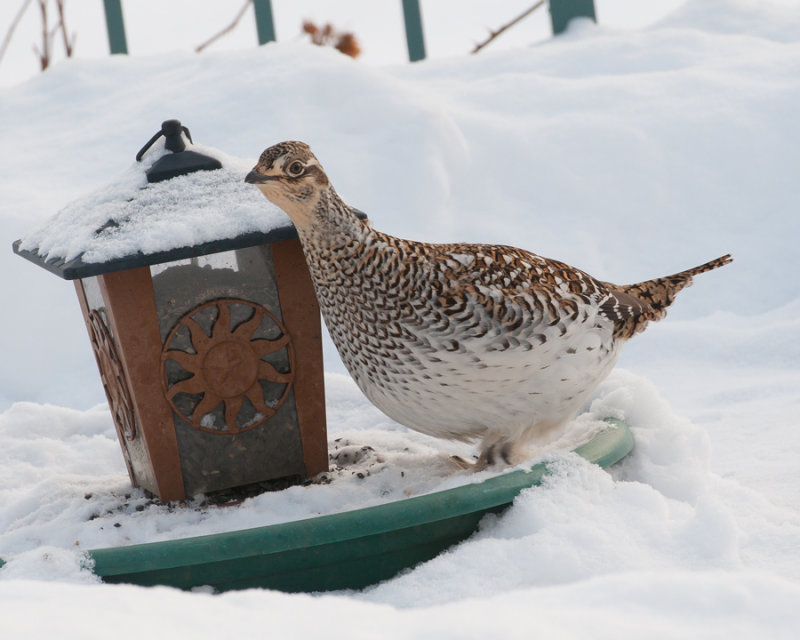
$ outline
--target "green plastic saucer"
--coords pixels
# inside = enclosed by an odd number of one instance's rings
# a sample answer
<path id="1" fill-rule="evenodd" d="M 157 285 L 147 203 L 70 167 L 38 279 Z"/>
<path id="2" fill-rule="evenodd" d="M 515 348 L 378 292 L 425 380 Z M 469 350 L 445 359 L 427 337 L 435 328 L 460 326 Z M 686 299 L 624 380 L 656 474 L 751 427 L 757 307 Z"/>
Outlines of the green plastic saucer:
<path id="1" fill-rule="evenodd" d="M 165 585 L 186 589 L 208 585 L 219 591 L 260 587 L 292 592 L 362 588 L 393 576 L 402 570 L 432 558 L 448 547 L 470 536 L 485 514 L 504 510 L 523 489 L 539 484 L 547 471 L 546 463 L 538 463 L 528 471 L 518 470 L 490 478 L 481 482 L 367 508 L 274 525 L 176 540 L 93 550 L 88 552 L 95 573 L 108 583 L 129 583 L 146 586 Z M 587 460 L 605 468 L 623 459 L 633 449 L 633 437 L 626 423 L 608 417 L 609 427 L 573 451 Z"/>

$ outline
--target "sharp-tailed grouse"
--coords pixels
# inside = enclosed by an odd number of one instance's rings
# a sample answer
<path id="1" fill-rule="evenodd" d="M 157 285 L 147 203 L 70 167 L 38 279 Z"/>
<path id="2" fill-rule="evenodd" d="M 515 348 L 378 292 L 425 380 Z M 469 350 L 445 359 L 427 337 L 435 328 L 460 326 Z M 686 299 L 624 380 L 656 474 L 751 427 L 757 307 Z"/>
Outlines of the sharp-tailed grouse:
<path id="1" fill-rule="evenodd" d="M 322 167 L 305 142 L 283 142 L 265 150 L 245 181 L 256 184 L 267 198 L 284 210 L 297 228 L 325 322 L 346 367 L 366 397 L 393 420 L 431 436 L 460 440 L 482 439 L 479 465 L 518 461 L 526 443 L 551 434 L 570 420 L 615 364 L 621 345 L 650 322 L 662 318 L 678 291 L 690 284 L 693 276 L 730 263 L 729 255 L 677 274 L 630 285 L 616 285 L 598 280 L 571 266 L 517 248 L 486 244 L 433 244 L 403 240 L 374 230 L 337 195 Z"/>

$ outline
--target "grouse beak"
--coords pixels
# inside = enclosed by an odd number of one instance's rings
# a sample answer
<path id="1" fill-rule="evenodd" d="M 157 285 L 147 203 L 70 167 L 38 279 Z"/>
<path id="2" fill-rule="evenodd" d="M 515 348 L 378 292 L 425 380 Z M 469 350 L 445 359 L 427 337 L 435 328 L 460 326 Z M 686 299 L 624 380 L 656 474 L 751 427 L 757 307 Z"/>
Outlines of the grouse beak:
<path id="1" fill-rule="evenodd" d="M 255 170 L 251 170 L 247 175 L 244 180 L 246 183 L 255 184 L 262 184 L 274 179 L 272 176 L 268 176 L 261 173 Z"/>

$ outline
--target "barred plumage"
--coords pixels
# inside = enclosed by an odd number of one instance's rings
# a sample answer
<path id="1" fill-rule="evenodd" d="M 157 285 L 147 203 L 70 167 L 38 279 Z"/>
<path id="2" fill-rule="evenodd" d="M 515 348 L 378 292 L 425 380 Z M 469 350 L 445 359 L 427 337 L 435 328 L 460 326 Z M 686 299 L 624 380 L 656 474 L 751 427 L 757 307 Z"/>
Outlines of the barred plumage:
<path id="1" fill-rule="evenodd" d="M 650 281 L 620 286 L 604 282 L 568 265 L 514 247 L 474 244 L 433 244 L 404 240 L 376 231 L 340 199 L 310 148 L 302 142 L 285 142 L 266 149 L 247 179 L 290 216 L 297 228 L 326 325 L 347 369 L 366 396 L 392 419 L 411 428 L 435 436 L 460 440 L 482 439 L 480 463 L 516 462 L 526 443 L 549 436 L 573 417 L 590 393 L 613 367 L 622 343 L 665 314 L 676 293 L 690 284 L 693 276 L 731 262 L 729 255 L 687 271 Z"/>

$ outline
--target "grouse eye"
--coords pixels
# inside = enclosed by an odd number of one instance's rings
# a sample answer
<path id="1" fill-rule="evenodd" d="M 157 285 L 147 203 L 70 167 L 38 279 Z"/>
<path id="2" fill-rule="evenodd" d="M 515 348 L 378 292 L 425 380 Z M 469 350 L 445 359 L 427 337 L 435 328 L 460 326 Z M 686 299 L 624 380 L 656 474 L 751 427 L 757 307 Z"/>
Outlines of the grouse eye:
<path id="1" fill-rule="evenodd" d="M 304 167 L 302 163 L 298 161 L 294 161 L 288 168 L 287 173 L 292 176 L 298 176 L 302 174 Z"/>

